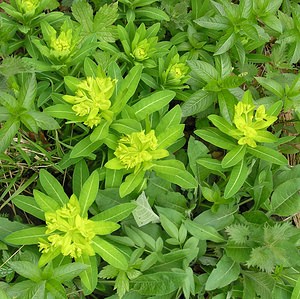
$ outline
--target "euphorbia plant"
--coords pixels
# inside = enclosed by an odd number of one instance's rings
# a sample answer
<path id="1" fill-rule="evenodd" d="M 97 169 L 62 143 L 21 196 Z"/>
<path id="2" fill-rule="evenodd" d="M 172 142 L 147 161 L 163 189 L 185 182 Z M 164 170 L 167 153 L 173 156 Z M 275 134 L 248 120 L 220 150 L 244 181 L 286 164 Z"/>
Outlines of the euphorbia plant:
<path id="1" fill-rule="evenodd" d="M 96 255 L 98 255 L 108 263 L 119 269 L 126 270 L 128 266 L 127 258 L 112 244 L 99 236 L 109 234 L 121 227 L 115 222 L 101 219 L 101 213 L 95 218 L 88 219 L 88 210 L 95 200 L 98 191 L 99 181 L 98 171 L 94 171 L 87 179 L 83 185 L 78 197 L 74 193 L 70 198 L 66 195 L 58 181 L 50 174 L 46 171 L 42 170 L 40 174 L 40 182 L 46 194 L 34 189 L 34 198 L 23 198 L 21 202 L 29 201 L 39 208 L 31 213 L 46 221 L 46 225 L 36 227 L 28 228 L 14 232 L 6 237 L 6 242 L 16 245 L 23 245 L 38 244 L 39 249 L 42 253 L 38 263 L 41 268 L 48 263 L 61 255 L 70 257 L 76 261 L 90 266 L 87 270 L 83 271 L 80 275 L 86 294 L 92 292 L 97 283 L 97 262 Z M 129 213 L 134 209 L 135 205 L 132 203 Z"/>

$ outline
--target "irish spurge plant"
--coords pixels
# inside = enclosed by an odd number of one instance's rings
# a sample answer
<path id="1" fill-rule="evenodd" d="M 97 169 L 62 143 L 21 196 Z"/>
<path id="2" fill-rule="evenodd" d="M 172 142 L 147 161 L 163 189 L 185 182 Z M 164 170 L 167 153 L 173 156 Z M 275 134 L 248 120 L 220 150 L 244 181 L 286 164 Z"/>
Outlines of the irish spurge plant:
<path id="1" fill-rule="evenodd" d="M 13 0 L 0 2 L 0 299 L 43 299 L 88 298 L 129 299 L 300 299 L 299 229 L 300 225 L 300 135 L 300 74 L 300 5 L 295 0 L 92 0 Z"/>

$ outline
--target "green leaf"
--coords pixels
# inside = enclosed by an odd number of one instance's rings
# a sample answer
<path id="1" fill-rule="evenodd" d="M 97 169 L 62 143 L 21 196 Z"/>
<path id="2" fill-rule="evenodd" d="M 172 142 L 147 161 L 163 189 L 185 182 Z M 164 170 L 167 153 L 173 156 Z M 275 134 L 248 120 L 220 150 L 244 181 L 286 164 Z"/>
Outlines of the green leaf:
<path id="1" fill-rule="evenodd" d="M 95 170 L 89 177 L 85 182 L 82 187 L 79 197 L 79 203 L 81 211 L 80 214 L 82 217 L 86 217 L 88 212 L 89 207 L 90 207 L 95 200 L 99 189 L 99 175 L 97 170 Z"/>
<path id="2" fill-rule="evenodd" d="M 209 115 L 208 118 L 220 131 L 224 133 L 229 135 L 231 130 L 232 130 L 236 129 L 222 117 L 217 115 Z"/>
<path id="3" fill-rule="evenodd" d="M 46 289 L 48 294 L 49 292 L 53 295 L 55 299 L 65 299 L 66 297 L 66 292 L 64 288 L 60 283 L 53 279 L 47 279 L 49 280 L 43 282 L 46 282 Z M 40 298 L 44 298 L 41 296 L 39 297 L 35 298 L 37 299 Z"/>
<path id="4" fill-rule="evenodd" d="M 21 195 L 17 195 L 19 196 L 14 197 L 12 201 L 18 208 L 23 210 L 25 212 L 30 214 L 39 219 L 44 220 L 45 220 L 44 213 L 44 211 L 40 208 L 38 207 L 36 202 L 33 197 Z"/>
<path id="5" fill-rule="evenodd" d="M 187 62 L 193 72 L 200 78 L 207 83 L 218 80 L 219 75 L 218 74 L 217 70 L 210 64 L 204 61 L 195 60 L 191 60 Z"/>
<path id="6" fill-rule="evenodd" d="M 77 163 L 75 165 L 73 174 L 72 187 L 74 193 L 78 198 L 81 191 L 83 185 L 89 176 L 89 170 L 84 158 Z"/>
<path id="7" fill-rule="evenodd" d="M 91 218 L 91 220 L 96 221 L 100 221 L 100 220 L 104 221 L 108 221 L 117 222 L 121 221 L 128 217 L 137 206 L 135 203 L 124 203 L 115 206 L 111 208 L 107 209 Z"/>
<path id="8" fill-rule="evenodd" d="M 299 212 L 300 208 L 300 193 L 299 195 L 300 187 L 300 178 L 293 178 L 279 185 L 274 191 L 271 198 L 271 209 L 274 214 L 282 216 L 287 216 L 295 214 Z"/>
<path id="9" fill-rule="evenodd" d="M 214 17 L 204 16 L 198 19 L 194 20 L 194 22 L 200 26 L 208 29 L 217 30 L 226 30 L 230 26 L 229 23 L 228 18 L 224 17 L 226 16 L 215 15 Z"/>
<path id="10" fill-rule="evenodd" d="M 82 283 L 83 285 L 84 295 L 88 295 L 92 293 L 96 287 L 97 286 L 98 278 L 98 262 L 96 256 L 89 256 L 85 254 L 84 254 L 74 260 L 77 262 L 81 264 L 89 266 L 86 270 L 82 271 L 79 275 Z"/>
<path id="11" fill-rule="evenodd" d="M 11 142 L 18 131 L 20 126 L 20 121 L 10 118 L 11 119 L 7 120 L 0 130 L 0 153 L 4 152 L 10 145 Z"/>
<path id="12" fill-rule="evenodd" d="M 130 134 L 134 132 L 137 132 L 142 131 L 142 127 L 140 122 L 134 119 L 119 119 L 121 120 L 117 120 L 112 123 L 111 128 L 117 131 L 118 133 L 123 134 Z"/>
<path id="13" fill-rule="evenodd" d="M 5 237 L 13 232 L 21 230 L 28 227 L 29 226 L 16 221 L 10 221 L 6 218 L 2 217 L 0 217 L 0 240 L 3 240 Z"/>
<path id="14" fill-rule="evenodd" d="M 106 120 L 102 119 L 99 124 L 93 131 L 90 136 L 91 141 L 92 143 L 103 140 L 104 139 L 108 136 L 109 131 L 109 127 L 110 123 Z"/>
<path id="15" fill-rule="evenodd" d="M 136 16 L 142 19 L 146 18 L 151 20 L 164 21 L 168 21 L 170 20 L 168 15 L 165 12 L 158 8 L 147 6 L 148 7 L 139 8 L 135 9 L 134 13 L 135 11 Z"/>
<path id="16" fill-rule="evenodd" d="M 134 94 L 135 93 L 140 80 L 143 68 L 144 67 L 140 64 L 135 66 L 131 69 L 126 77 L 122 82 L 119 90 L 115 100 L 110 110 L 117 114 L 123 110 L 125 106 L 128 101 Z"/>
<path id="17" fill-rule="evenodd" d="M 282 154 L 275 150 L 268 147 L 260 146 L 258 146 L 254 148 L 251 147 L 247 147 L 247 151 L 254 156 L 263 160 L 279 165 L 288 165 L 288 161 L 287 160 Z"/>
<path id="18" fill-rule="evenodd" d="M 238 146 L 228 152 L 223 159 L 221 164 L 223 168 L 228 168 L 233 166 L 240 162 L 244 157 L 246 152 L 246 146 L 244 145 L 242 146 Z"/>
<path id="19" fill-rule="evenodd" d="M 29 111 L 28 114 L 29 115 L 35 120 L 37 126 L 42 129 L 45 130 L 55 130 L 60 128 L 60 126 L 57 122 L 56 120 L 55 120 L 50 116 L 43 112 L 35 111 Z"/>
<path id="20" fill-rule="evenodd" d="M 248 173 L 248 168 L 245 160 L 241 160 L 239 163 L 234 166 L 232 170 L 227 184 L 225 188 L 224 194 L 224 198 L 227 199 L 231 197 L 237 193 L 240 190 L 244 183 L 247 177 Z"/>
<path id="21" fill-rule="evenodd" d="M 180 124 L 182 116 L 182 112 L 180 107 L 181 106 L 177 105 L 176 106 L 166 113 L 159 122 L 155 129 L 156 135 L 159 136 L 159 134 L 163 133 L 165 130 L 176 125 Z"/>
<path id="22" fill-rule="evenodd" d="M 31 227 L 33 228 L 29 228 L 14 232 L 9 235 L 5 238 L 5 242 L 7 242 L 16 245 L 29 245 L 36 244 L 38 243 L 40 238 L 44 238 L 47 236 L 46 231 L 46 227 Z"/>
<path id="23" fill-rule="evenodd" d="M 10 267 L 20 275 L 33 281 L 38 282 L 42 280 L 42 272 L 40 268 L 36 265 L 30 262 L 26 261 L 10 261 L 9 264 Z"/>
<path id="24" fill-rule="evenodd" d="M 143 226 L 151 222 L 154 223 L 158 223 L 159 221 L 159 217 L 153 211 L 144 192 L 142 192 L 135 202 L 136 206 L 132 213 L 134 218 L 136 222 L 139 227 Z"/>
<path id="25" fill-rule="evenodd" d="M 297 282 L 293 290 L 292 294 L 291 299 L 300 299 L 300 278 L 298 278 Z"/>
<path id="26" fill-rule="evenodd" d="M 90 156 L 93 152 L 101 146 L 103 142 L 103 140 L 98 140 L 94 142 L 91 141 L 90 136 L 88 136 L 78 142 L 71 151 L 70 158 L 73 159 L 81 157 L 86 157 Z"/>
<path id="27" fill-rule="evenodd" d="M 148 297 L 153 295 L 158 296 L 165 296 L 175 291 L 181 287 L 186 275 L 185 273 L 165 272 L 158 272 L 156 273 L 148 274 L 140 276 L 132 281 L 134 285 L 133 289 L 140 294 Z M 167 297 L 162 297 L 165 298 Z"/>
<path id="28" fill-rule="evenodd" d="M 144 178 L 145 172 L 143 171 L 139 171 L 136 173 L 132 173 L 126 176 L 125 181 L 121 184 L 119 189 L 119 193 L 122 198 L 134 191 L 142 182 Z"/>
<path id="29" fill-rule="evenodd" d="M 230 30 L 231 31 L 229 31 L 219 39 L 218 43 L 217 43 L 214 55 L 219 55 L 224 53 L 231 49 L 235 43 L 236 39 L 236 37 L 235 33 Z"/>
<path id="30" fill-rule="evenodd" d="M 92 241 L 92 246 L 96 253 L 100 255 L 107 263 L 119 269 L 123 270 L 127 270 L 128 268 L 128 264 L 127 260 L 123 254 L 114 246 L 108 242 L 101 238 L 96 236 Z"/>
<path id="31" fill-rule="evenodd" d="M 234 281 L 237 280 L 240 273 L 240 265 L 225 255 L 219 260 L 219 261 L 216 266 L 216 267 L 211 273 L 209 276 L 205 286 L 205 289 L 209 291 L 220 288 L 222 288 L 228 285 Z"/>
<path id="32" fill-rule="evenodd" d="M 196 180 L 185 168 L 183 163 L 177 160 L 164 160 L 160 161 L 157 161 L 153 162 L 153 164 L 152 169 L 156 172 L 157 176 L 158 176 L 171 182 L 172 183 L 176 184 L 183 188 L 187 189 L 191 189 L 195 188 L 199 185 L 198 184 Z"/>
<path id="33" fill-rule="evenodd" d="M 62 206 L 67 203 L 68 203 L 69 199 L 64 190 L 61 184 L 57 181 L 55 177 L 45 170 L 43 168 L 40 172 L 40 175 L 39 179 L 43 188 L 49 196 L 53 199 L 61 206 Z"/>
<path id="34" fill-rule="evenodd" d="M 209 240 L 218 243 L 225 242 L 224 238 L 220 235 L 214 227 L 206 225 L 203 225 L 189 219 L 188 219 L 184 221 L 184 225 L 185 225 L 189 233 L 191 234 L 200 240 Z"/>
<path id="35" fill-rule="evenodd" d="M 157 136 L 158 143 L 157 148 L 160 149 L 166 149 L 176 142 L 179 138 L 183 136 L 184 124 L 180 125 L 176 125 L 166 128 L 165 131 L 158 135 Z"/>
<path id="36" fill-rule="evenodd" d="M 158 91 L 151 94 L 151 95 L 141 99 L 137 103 L 132 106 L 133 111 L 138 121 L 139 120 L 140 121 L 144 119 L 149 115 L 154 112 L 159 110 L 166 106 L 174 97 L 177 94 L 173 91 L 169 90 L 165 90 L 161 91 Z"/>
<path id="37" fill-rule="evenodd" d="M 72 263 L 64 265 L 58 267 L 53 270 L 53 276 L 57 282 L 63 283 L 67 281 L 71 281 L 73 278 L 77 277 L 80 273 L 90 267 L 87 265 L 81 263 L 75 262 L 76 263 Z"/>
<path id="38" fill-rule="evenodd" d="M 192 94 L 190 98 L 185 102 L 183 104 L 181 108 L 182 108 L 182 116 L 185 117 L 199 113 L 207 109 L 215 102 L 215 98 L 214 93 L 203 90 L 199 90 Z"/>
<path id="39" fill-rule="evenodd" d="M 75 121 L 80 121 L 80 117 L 76 115 L 76 112 L 72 110 L 72 106 L 71 105 L 63 104 L 58 104 L 46 108 L 44 109 L 44 113 L 46 113 L 51 116 L 57 118 L 61 119 L 65 119 Z"/>
<path id="40" fill-rule="evenodd" d="M 255 78 L 262 87 L 263 87 L 277 96 L 281 98 L 284 96 L 284 89 L 281 85 L 281 84 L 276 81 L 272 79 L 261 77 L 255 77 Z"/>
<path id="41" fill-rule="evenodd" d="M 24 73 L 21 77 L 21 86 L 18 97 L 18 101 L 23 105 L 21 106 L 25 108 L 28 110 L 32 109 L 36 98 L 37 88 L 37 82 L 34 73 L 29 75 Z"/>
<path id="42" fill-rule="evenodd" d="M 195 130 L 194 133 L 206 141 L 226 150 L 230 150 L 236 147 L 236 145 L 232 140 L 232 139 L 219 131 L 218 129 L 214 128 L 207 128 L 205 129 Z"/>
<path id="43" fill-rule="evenodd" d="M 91 6 L 85 1 L 84 0 L 80 0 L 73 3 L 72 8 L 72 14 L 77 21 L 81 24 L 84 31 L 87 32 L 93 32 L 93 10 Z"/>
<path id="44" fill-rule="evenodd" d="M 33 191 L 34 198 L 39 207 L 45 212 L 55 212 L 60 206 L 58 202 L 51 197 L 46 195 L 43 193 L 35 189 Z"/>

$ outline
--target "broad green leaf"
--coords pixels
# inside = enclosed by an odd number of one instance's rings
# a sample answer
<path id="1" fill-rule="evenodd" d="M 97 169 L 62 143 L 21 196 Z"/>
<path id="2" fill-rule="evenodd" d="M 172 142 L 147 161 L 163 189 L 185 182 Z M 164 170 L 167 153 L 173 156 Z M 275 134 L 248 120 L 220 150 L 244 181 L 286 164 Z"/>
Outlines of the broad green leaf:
<path id="1" fill-rule="evenodd" d="M 53 198 L 61 207 L 69 201 L 69 199 L 64 190 L 61 184 L 57 181 L 55 177 L 45 170 L 43 168 L 40 172 L 40 174 L 39 179 L 43 188 L 49 196 Z"/>
<path id="2" fill-rule="evenodd" d="M 114 121 L 110 127 L 118 132 L 118 133 L 123 134 L 130 134 L 136 132 L 142 131 L 142 127 L 139 121 L 132 119 L 119 119 L 121 120 Z"/>
<path id="3" fill-rule="evenodd" d="M 34 105 L 34 102 L 36 98 L 37 88 L 37 83 L 34 72 L 33 74 L 27 74 L 23 73 L 22 75 L 21 86 L 18 97 L 18 101 L 23 104 L 21 105 L 28 110 L 32 109 Z"/>
<path id="4" fill-rule="evenodd" d="M 227 199 L 231 197 L 237 193 L 240 190 L 244 183 L 247 177 L 248 173 L 248 168 L 245 160 L 241 160 L 239 163 L 234 166 L 230 174 L 230 176 L 224 192 L 224 198 Z"/>
<path id="5" fill-rule="evenodd" d="M 163 214 L 160 214 L 159 217 L 161 224 L 161 225 L 164 230 L 170 237 L 175 239 L 178 240 L 179 238 L 179 231 L 176 225 L 167 217 Z"/>
<path id="6" fill-rule="evenodd" d="M 282 154 L 275 150 L 268 147 L 260 146 L 258 146 L 254 148 L 251 147 L 247 147 L 247 151 L 254 156 L 263 160 L 279 165 L 288 165 L 288 161 L 287 160 Z"/>
<path id="7" fill-rule="evenodd" d="M 272 79 L 261 77 L 255 77 L 259 84 L 269 91 L 270 91 L 277 96 L 281 98 L 284 96 L 284 89 L 281 85 L 281 84 L 276 81 Z"/>
<path id="8" fill-rule="evenodd" d="M 76 263 L 72 263 L 64 265 L 58 267 L 53 270 L 53 276 L 58 282 L 63 283 L 66 281 L 70 281 L 74 278 L 78 276 L 80 273 L 90 267 L 87 265 L 81 263 L 75 262 Z"/>
<path id="9" fill-rule="evenodd" d="M 2 240 L 7 236 L 13 232 L 21 230 L 28 227 L 29 226 L 16 221 L 11 221 L 6 218 L 2 217 L 0 217 L 0 240 Z"/>
<path id="10" fill-rule="evenodd" d="M 240 273 L 240 265 L 225 255 L 219 260 L 219 261 L 216 266 L 216 267 L 211 273 L 209 276 L 205 286 L 205 289 L 209 291 L 212 290 L 225 287 L 234 281 L 237 280 Z"/>
<path id="11" fill-rule="evenodd" d="M 136 205 L 136 207 L 132 212 L 134 218 L 136 222 L 139 227 L 143 226 L 151 222 L 152 223 L 158 223 L 159 221 L 159 217 L 153 211 L 144 192 L 142 192 L 136 200 L 137 201 L 134 201 Z"/>
<path id="12" fill-rule="evenodd" d="M 291 299 L 300 299 L 300 277 L 297 281 L 297 282 L 293 290 L 292 294 Z"/>
<path id="13" fill-rule="evenodd" d="M 132 173 L 130 174 L 126 177 L 124 182 L 120 185 L 119 192 L 120 196 L 123 197 L 129 194 L 135 190 L 142 182 L 143 181 L 145 172 L 143 171 L 139 171 L 136 173 Z"/>
<path id="14" fill-rule="evenodd" d="M 224 118 L 217 115 L 211 115 L 207 117 L 209 118 L 208 119 L 222 132 L 229 135 L 230 131 L 235 129 L 231 124 L 227 122 Z"/>
<path id="15" fill-rule="evenodd" d="M 176 94 L 174 91 L 168 90 L 164 90 L 162 91 L 157 91 L 151 94 L 151 95 L 141 99 L 137 103 L 132 106 L 133 111 L 138 120 L 140 121 L 144 119 L 149 115 L 154 112 L 159 110 L 164 107 L 173 99 Z"/>
<path id="16" fill-rule="evenodd" d="M 267 273 L 261 272 L 257 272 L 243 271 L 243 275 L 248 279 L 248 283 L 252 284 L 255 290 L 255 293 L 261 297 L 259 298 L 269 299 L 273 299 L 272 294 L 273 290 L 275 286 L 275 281 L 271 275 Z"/>
<path id="17" fill-rule="evenodd" d="M 191 234 L 200 240 L 209 240 L 218 243 L 225 242 L 224 238 L 220 235 L 214 227 L 207 225 L 203 225 L 191 220 L 188 219 L 184 221 L 184 225 L 185 225 L 189 233 Z"/>
<path id="18" fill-rule="evenodd" d="M 234 143 L 230 137 L 225 135 L 215 128 L 207 128 L 205 129 L 195 130 L 194 133 L 206 141 L 212 143 L 212 144 L 224 149 L 229 150 L 230 150 L 236 147 L 236 143 Z"/>
<path id="19" fill-rule="evenodd" d="M 123 110 L 125 106 L 128 101 L 134 94 L 135 93 L 140 80 L 143 67 L 141 64 L 135 66 L 130 70 L 128 74 L 122 82 L 119 91 L 113 104 L 110 110 L 117 114 Z"/>
<path id="20" fill-rule="evenodd" d="M 85 254 L 84 254 L 74 260 L 82 265 L 86 265 L 89 266 L 86 270 L 82 271 L 79 275 L 82 283 L 83 285 L 84 295 L 88 295 L 92 293 L 96 287 L 97 286 L 98 278 L 98 262 L 96 256 L 89 256 Z"/>
<path id="21" fill-rule="evenodd" d="M 107 263 L 121 270 L 127 270 L 128 266 L 128 264 L 127 260 L 123 254 L 114 246 L 108 242 L 101 238 L 96 236 L 92 241 L 92 246 L 96 253 L 100 255 Z"/>
<path id="22" fill-rule="evenodd" d="M 72 186 L 73 192 L 78 198 L 81 191 L 83 185 L 89 176 L 89 170 L 84 158 L 77 163 L 75 165 L 73 175 Z"/>
<path id="23" fill-rule="evenodd" d="M 96 223 L 96 229 L 95 227 L 94 232 L 98 235 L 106 235 L 110 234 L 115 231 L 119 229 L 120 227 L 120 225 L 114 222 L 110 221 L 103 221 L 99 220 L 101 221 L 94 221 L 95 225 Z"/>
<path id="24" fill-rule="evenodd" d="M 194 20 L 194 22 L 200 26 L 208 29 L 217 30 L 227 30 L 230 25 L 227 17 L 216 15 L 214 17 L 204 16 L 198 19 Z"/>
<path id="25" fill-rule="evenodd" d="M 300 211 L 300 193 L 299 195 L 300 187 L 300 178 L 293 178 L 279 185 L 274 191 L 271 198 L 271 209 L 274 214 L 282 216 L 287 216 L 295 214 Z"/>
<path id="26" fill-rule="evenodd" d="M 177 160 L 160 160 L 162 161 L 157 161 L 153 163 L 152 169 L 156 172 L 157 176 L 158 176 L 171 182 L 172 183 L 176 184 L 183 188 L 187 189 L 191 189 L 195 188 L 199 185 L 198 184 L 195 178 L 186 170 L 185 169 L 183 163 Z"/>
<path id="27" fill-rule="evenodd" d="M 136 279 L 132 281 L 133 285 L 133 289 L 140 294 L 148 297 L 153 295 L 158 296 L 165 296 L 181 288 L 184 279 L 185 279 L 186 275 L 185 273 L 167 272 L 158 272 L 156 273 L 148 274 L 140 276 Z"/>
<path id="28" fill-rule="evenodd" d="M 205 110 L 211 106 L 215 101 L 215 95 L 212 93 L 201 89 L 201 90 L 197 91 L 191 95 L 189 99 L 185 102 L 183 104 L 181 108 L 182 108 L 182 116 L 185 117 L 199 113 Z"/>
<path id="29" fill-rule="evenodd" d="M 61 119 L 65 119 L 75 121 L 80 121 L 80 117 L 76 115 L 76 112 L 72 110 L 72 106 L 67 104 L 58 104 L 45 108 L 43 112 L 53 117 Z"/>
<path id="30" fill-rule="evenodd" d="M 200 78 L 207 83 L 211 82 L 212 81 L 218 80 L 218 73 L 216 69 L 210 64 L 204 61 L 195 60 L 191 60 L 187 62 L 193 72 Z"/>
<path id="31" fill-rule="evenodd" d="M 5 238 L 5 242 L 7 242 L 16 245 L 29 245 L 36 244 L 38 243 L 40 238 L 43 238 L 47 236 L 46 231 L 46 227 L 33 227 L 29 228 L 14 232 L 9 235 Z"/>
<path id="32" fill-rule="evenodd" d="M 46 288 L 49 294 L 50 291 L 51 293 L 55 299 L 65 299 L 66 297 L 66 291 L 64 287 L 58 282 L 54 279 L 47 279 L 49 280 L 43 282 L 46 282 Z M 38 297 L 35 299 L 41 298 L 43 297 Z"/>
<path id="33" fill-rule="evenodd" d="M 246 146 L 244 145 L 242 146 L 237 146 L 233 149 L 228 152 L 223 159 L 221 164 L 223 168 L 228 168 L 233 166 L 240 162 L 244 157 L 246 152 Z"/>
<path id="34" fill-rule="evenodd" d="M 214 55 L 218 55 L 222 54 L 226 52 L 233 47 L 234 44 L 236 40 L 236 34 L 230 30 L 224 35 L 223 36 L 222 35 L 217 44 Z"/>
<path id="35" fill-rule="evenodd" d="M 93 131 L 90 136 L 90 139 L 92 143 L 94 143 L 98 141 L 100 141 L 106 138 L 109 132 L 109 127 L 110 123 L 106 120 L 102 119 L 99 124 Z"/>
<path id="36" fill-rule="evenodd" d="M 176 106 L 166 113 L 159 122 L 155 129 L 156 134 L 158 137 L 160 133 L 164 132 L 167 128 L 172 127 L 176 125 L 180 124 L 182 113 L 181 109 L 179 105 L 176 105 Z"/>
<path id="37" fill-rule="evenodd" d="M 145 7 L 135 9 L 134 13 L 135 11 L 136 16 L 142 19 L 146 18 L 151 20 L 164 21 L 168 21 L 170 20 L 168 15 L 165 12 L 158 8 L 147 6 L 147 7 L 143 8 Z"/>
<path id="38" fill-rule="evenodd" d="M 84 72 L 86 77 L 97 77 L 97 66 L 95 62 L 88 57 L 86 57 L 84 61 Z"/>
<path id="39" fill-rule="evenodd" d="M 73 3 L 72 8 L 72 14 L 76 20 L 80 23 L 82 27 L 85 32 L 93 32 L 93 10 L 91 6 L 85 1 L 77 1 Z"/>
<path id="40" fill-rule="evenodd" d="M 74 159 L 80 157 L 86 157 L 90 156 L 93 152 L 101 146 L 103 142 L 103 140 L 100 140 L 93 142 L 90 140 L 90 136 L 87 136 L 76 144 L 72 150 L 70 156 L 71 159 Z"/>
<path id="41" fill-rule="evenodd" d="M 90 207 L 95 200 L 99 189 L 99 175 L 97 170 L 95 170 L 88 178 L 83 185 L 79 196 L 79 201 L 80 209 L 81 209 L 80 213 L 82 217 L 86 217 L 88 212 L 89 207 Z"/>
<path id="42" fill-rule="evenodd" d="M 30 214 L 39 219 L 44 220 L 45 220 L 44 213 L 44 211 L 39 207 L 38 207 L 36 202 L 33 197 L 21 195 L 17 195 L 19 196 L 14 197 L 12 201 L 18 208 L 23 210 L 25 212 Z"/>
<path id="43" fill-rule="evenodd" d="M 33 281 L 38 282 L 42 280 L 42 272 L 40 268 L 36 265 L 28 261 L 10 261 L 9 264 L 10 267 L 20 275 Z"/>
<path id="44" fill-rule="evenodd" d="M 4 152 L 10 145 L 14 137 L 18 131 L 20 126 L 20 121 L 10 118 L 11 119 L 7 120 L 0 130 L 0 153 Z"/>
<path id="45" fill-rule="evenodd" d="M 11 95 L 5 92 L 0 90 L 0 102 L 1 106 L 7 107 L 8 112 L 9 110 L 11 114 L 18 106 L 18 101 Z"/>
<path id="46" fill-rule="evenodd" d="M 60 128 L 60 126 L 57 121 L 50 116 L 43 112 L 35 111 L 29 111 L 28 114 L 29 115 L 34 118 L 35 121 L 38 127 L 44 130 L 55 130 Z"/>
<path id="47" fill-rule="evenodd" d="M 91 218 L 91 220 L 96 221 L 101 221 L 99 220 L 107 221 L 118 222 L 128 217 L 137 206 L 135 203 L 124 203 L 115 206 L 104 211 L 98 214 Z"/>
<path id="48" fill-rule="evenodd" d="M 180 125 L 181 124 L 177 125 L 171 126 L 165 129 L 165 131 L 158 135 L 157 136 L 158 143 L 157 148 L 160 149 L 166 149 L 176 142 L 179 138 L 183 136 L 184 124 Z"/>
<path id="49" fill-rule="evenodd" d="M 41 209 L 42 210 L 45 212 L 55 212 L 55 210 L 59 209 L 60 206 L 58 202 L 51 197 L 46 195 L 43 193 L 35 189 L 34 188 L 33 193 L 35 201 Z"/>

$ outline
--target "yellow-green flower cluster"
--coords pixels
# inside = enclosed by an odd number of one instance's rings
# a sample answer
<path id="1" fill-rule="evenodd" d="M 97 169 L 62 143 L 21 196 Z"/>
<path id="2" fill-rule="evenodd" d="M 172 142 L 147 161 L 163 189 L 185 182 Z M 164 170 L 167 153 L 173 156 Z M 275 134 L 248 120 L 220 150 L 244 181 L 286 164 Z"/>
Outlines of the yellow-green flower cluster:
<path id="1" fill-rule="evenodd" d="M 252 147 L 256 147 L 257 146 L 256 142 L 271 142 L 266 138 L 269 133 L 264 130 L 269 127 L 273 123 L 277 120 L 277 117 L 267 115 L 265 109 L 265 105 L 260 105 L 254 114 L 255 107 L 253 104 L 245 103 L 241 101 L 235 107 L 235 112 L 233 122 L 238 129 L 232 134 L 239 137 L 238 142 L 241 146 L 246 144 Z"/>
<path id="2" fill-rule="evenodd" d="M 63 31 L 61 32 L 57 38 L 56 35 L 51 37 L 50 42 L 50 56 L 57 58 L 64 58 L 69 56 L 71 52 L 72 48 L 72 29 L 67 29 L 69 30 Z"/>
<path id="3" fill-rule="evenodd" d="M 116 80 L 108 77 L 87 77 L 87 79 L 79 83 L 77 87 L 78 88 L 74 96 L 66 95 L 62 98 L 73 105 L 72 109 L 76 112 L 76 115 L 80 116 L 85 118 L 84 124 L 92 128 L 100 123 L 102 117 L 103 118 L 110 120 L 112 112 L 108 110 L 110 109 L 111 103 L 110 99 L 114 91 L 115 85 Z"/>
<path id="4" fill-rule="evenodd" d="M 158 149 L 158 142 L 153 129 L 147 135 L 144 130 L 140 132 L 135 132 L 127 135 L 123 137 L 118 141 L 118 145 L 114 153 L 117 157 L 107 162 L 105 166 L 108 168 L 117 169 L 133 169 L 136 174 L 140 169 L 147 170 L 152 166 L 151 161 L 160 159 L 165 157 L 169 155 L 168 151 L 164 149 Z"/>
<path id="5" fill-rule="evenodd" d="M 35 11 L 38 6 L 40 2 L 41 1 L 35 0 L 16 0 L 16 3 L 20 11 L 20 12 L 24 13 L 24 14 L 29 16 L 34 15 Z"/>
<path id="6" fill-rule="evenodd" d="M 40 251 L 47 254 L 49 251 L 53 251 L 58 247 L 64 256 L 70 256 L 73 258 L 78 258 L 84 253 L 90 256 L 94 255 L 95 253 L 90 243 L 96 234 L 96 223 L 80 216 L 80 207 L 76 196 L 73 194 L 67 204 L 54 212 L 46 212 L 45 215 L 46 223 L 47 227 L 46 234 L 50 234 L 46 240 L 41 240 L 39 244 Z"/>

